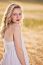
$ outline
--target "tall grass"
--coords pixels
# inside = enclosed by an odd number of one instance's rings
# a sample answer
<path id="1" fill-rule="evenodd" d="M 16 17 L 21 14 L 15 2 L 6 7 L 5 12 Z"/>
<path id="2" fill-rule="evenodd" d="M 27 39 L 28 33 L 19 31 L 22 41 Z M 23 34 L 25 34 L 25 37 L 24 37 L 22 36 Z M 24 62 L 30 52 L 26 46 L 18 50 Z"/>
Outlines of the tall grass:
<path id="1" fill-rule="evenodd" d="M 43 10 L 25 10 L 24 13 L 34 13 L 32 14 L 37 13 L 43 13 Z"/>
<path id="2" fill-rule="evenodd" d="M 41 27 L 43 24 L 43 18 L 42 20 L 34 19 L 24 19 L 24 20 L 23 24 L 27 27 L 36 27 L 40 25 Z"/>

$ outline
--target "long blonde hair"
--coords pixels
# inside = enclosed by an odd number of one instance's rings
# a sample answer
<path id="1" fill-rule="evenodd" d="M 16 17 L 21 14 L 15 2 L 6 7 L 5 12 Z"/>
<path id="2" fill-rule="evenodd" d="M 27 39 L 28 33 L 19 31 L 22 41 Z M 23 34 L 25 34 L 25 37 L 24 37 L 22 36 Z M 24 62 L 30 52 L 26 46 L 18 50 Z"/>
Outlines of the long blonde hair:
<path id="1" fill-rule="evenodd" d="M 4 35 L 6 30 L 9 25 L 9 24 L 13 23 L 11 20 L 11 16 L 12 12 L 14 9 L 15 8 L 20 8 L 22 10 L 20 5 L 12 3 L 13 4 L 10 4 L 7 8 L 5 12 L 2 20 L 2 26 L 3 24 L 2 29 L 1 34 L 3 39 L 4 37 Z"/>

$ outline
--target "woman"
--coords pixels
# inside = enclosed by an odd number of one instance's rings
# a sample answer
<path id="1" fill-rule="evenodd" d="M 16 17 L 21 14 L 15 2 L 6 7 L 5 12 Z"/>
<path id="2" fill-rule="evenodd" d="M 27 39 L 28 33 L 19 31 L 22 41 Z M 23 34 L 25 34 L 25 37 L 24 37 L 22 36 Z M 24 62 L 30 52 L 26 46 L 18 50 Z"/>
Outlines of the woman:
<path id="1" fill-rule="evenodd" d="M 5 50 L 6 52 L 3 60 L 1 64 L 4 65 L 29 65 L 29 60 L 26 49 L 24 45 L 23 38 L 21 34 L 21 27 L 20 23 L 21 25 L 22 14 L 22 10 L 20 5 L 12 3 L 12 4 L 9 5 L 6 11 L 3 22 L 4 22 L 4 25 L 2 31 L 2 36 L 4 40 L 5 46 Z"/>

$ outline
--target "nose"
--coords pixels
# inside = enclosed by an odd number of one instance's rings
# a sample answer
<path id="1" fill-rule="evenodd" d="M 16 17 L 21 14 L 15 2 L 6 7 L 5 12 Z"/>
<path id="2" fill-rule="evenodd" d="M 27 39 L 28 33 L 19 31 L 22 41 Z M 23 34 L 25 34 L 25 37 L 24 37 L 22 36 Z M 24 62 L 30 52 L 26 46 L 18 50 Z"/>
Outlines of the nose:
<path id="1" fill-rule="evenodd" d="M 19 18 L 19 14 L 17 14 L 17 18 Z"/>

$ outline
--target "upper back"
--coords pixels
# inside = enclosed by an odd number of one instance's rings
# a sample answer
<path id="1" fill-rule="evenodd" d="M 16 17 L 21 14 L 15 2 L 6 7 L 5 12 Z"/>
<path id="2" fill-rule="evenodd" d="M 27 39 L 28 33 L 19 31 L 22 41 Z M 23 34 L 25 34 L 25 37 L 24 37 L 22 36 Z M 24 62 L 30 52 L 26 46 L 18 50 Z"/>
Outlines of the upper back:
<path id="1" fill-rule="evenodd" d="M 5 31 L 5 36 L 4 34 L 5 39 L 9 40 L 13 40 L 13 31 L 12 26 L 8 26 L 10 27 L 6 29 L 8 30 Z"/>

